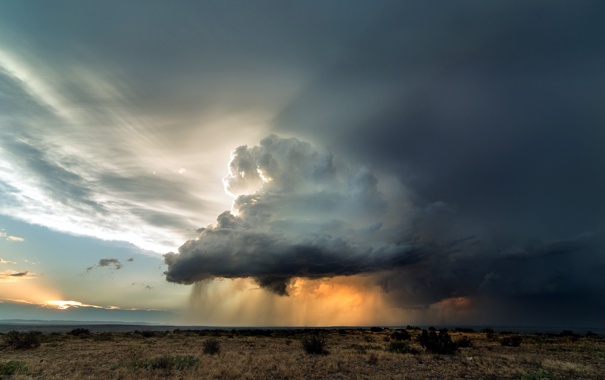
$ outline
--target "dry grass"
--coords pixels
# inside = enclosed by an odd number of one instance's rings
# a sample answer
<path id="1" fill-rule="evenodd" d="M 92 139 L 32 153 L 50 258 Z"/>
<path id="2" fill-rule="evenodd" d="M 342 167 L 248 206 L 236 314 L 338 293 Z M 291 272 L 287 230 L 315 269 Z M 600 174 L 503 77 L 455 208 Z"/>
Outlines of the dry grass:
<path id="1" fill-rule="evenodd" d="M 345 333 L 325 330 L 321 335 L 326 338 L 328 355 L 307 355 L 300 342 L 305 335 L 305 331 L 274 331 L 269 337 L 259 333 L 225 331 L 221 332 L 205 332 L 183 331 L 144 335 L 131 333 L 93 333 L 83 336 L 45 334 L 41 347 L 28 350 L 6 348 L 0 351 L 0 369 L 5 363 L 20 362 L 10 379 L 146 379 L 319 379 L 505 379 L 540 378 L 536 374 L 547 373 L 554 379 L 605 379 L 605 339 L 597 337 L 580 337 L 524 335 L 522 344 L 518 347 L 501 346 L 499 339 L 505 336 L 496 333 L 498 340 L 478 332 L 450 333 L 454 341 L 466 336 L 472 340 L 472 347 L 460 348 L 456 355 L 437 355 L 426 353 L 417 342 L 419 332 L 411 330 L 412 339 L 406 342 L 419 353 L 402 353 L 388 350 L 392 331 L 349 330 Z M 213 355 L 203 355 L 203 344 L 211 336 L 220 342 L 220 353 Z"/>

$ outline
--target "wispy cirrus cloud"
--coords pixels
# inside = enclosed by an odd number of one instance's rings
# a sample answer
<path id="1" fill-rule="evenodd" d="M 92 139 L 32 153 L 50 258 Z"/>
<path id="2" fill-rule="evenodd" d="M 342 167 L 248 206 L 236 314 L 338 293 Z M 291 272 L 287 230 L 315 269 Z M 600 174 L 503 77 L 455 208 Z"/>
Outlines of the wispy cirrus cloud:
<path id="1" fill-rule="evenodd" d="M 162 140 L 151 137 L 146 130 L 150 123 L 129 111 L 115 108 L 119 90 L 102 90 L 102 97 L 94 87 L 111 81 L 92 78 L 90 72 L 79 69 L 72 73 L 70 83 L 62 83 L 59 75 L 48 75 L 50 68 L 35 64 L 37 60 L 33 59 L 22 66 L 15 63 L 22 61 L 5 51 L 0 57 L 0 81 L 8 90 L 9 100 L 15 103 L 14 108 L 8 107 L 3 117 L 7 126 L 0 131 L 0 190 L 4 194 L 0 200 L 0 212 L 25 221 L 76 234 L 94 236 L 104 239 L 127 241 L 145 249 L 160 252 L 174 245 L 203 218 L 206 209 L 213 210 L 224 196 L 192 191 L 209 172 L 204 167 L 200 172 L 199 163 L 192 165 L 185 157 L 166 156 L 161 160 Z M 87 96 L 100 107 L 92 111 L 81 103 L 83 98 L 61 97 L 63 86 L 85 83 L 90 92 Z M 185 200 L 195 205 L 196 213 L 182 205 Z M 53 133 L 47 133 L 47 125 L 53 125 Z M 47 99 L 56 99 L 51 104 Z M 164 123 L 158 120 L 151 123 Z"/>
<path id="2" fill-rule="evenodd" d="M 49 309 L 65 310 L 74 309 L 98 309 L 116 311 L 141 311 L 162 312 L 166 310 L 156 309 L 124 308 L 112 305 L 108 306 L 88 304 L 73 300 L 50 300 L 42 302 L 36 302 L 20 299 L 0 298 L 0 303 L 10 303 L 17 304 L 34 305 Z"/>

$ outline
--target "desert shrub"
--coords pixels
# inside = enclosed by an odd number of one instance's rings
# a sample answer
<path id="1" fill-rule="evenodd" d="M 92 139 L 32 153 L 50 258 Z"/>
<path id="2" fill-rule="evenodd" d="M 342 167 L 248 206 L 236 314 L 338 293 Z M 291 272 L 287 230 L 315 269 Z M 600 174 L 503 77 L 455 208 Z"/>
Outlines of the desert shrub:
<path id="1" fill-rule="evenodd" d="M 569 337 L 575 340 L 577 340 L 580 336 L 581 335 L 577 334 L 570 330 L 564 330 L 558 334 L 560 335 L 558 336 L 565 337 Z"/>
<path id="2" fill-rule="evenodd" d="M 313 335 L 311 336 L 304 337 L 301 341 L 303 348 L 307 354 L 321 355 L 325 355 L 328 353 L 325 348 L 326 346 L 326 342 L 325 338 L 318 335 Z"/>
<path id="3" fill-rule="evenodd" d="M 368 350 L 381 350 L 382 348 L 381 346 L 377 345 L 368 345 L 352 344 L 350 347 L 350 348 L 355 350 L 360 353 L 364 353 Z"/>
<path id="4" fill-rule="evenodd" d="M 196 368 L 199 364 L 199 358 L 191 355 L 183 356 L 185 355 L 177 355 L 173 356 L 165 355 L 159 357 L 148 359 L 142 359 L 132 362 L 132 367 L 136 369 L 157 370 L 184 370 L 190 368 Z"/>
<path id="5" fill-rule="evenodd" d="M 515 336 L 506 337 L 502 338 L 500 342 L 502 346 L 515 347 L 519 347 L 521 344 L 522 340 L 521 336 L 519 336 L 515 335 Z"/>
<path id="6" fill-rule="evenodd" d="M 162 335 L 161 332 L 159 332 L 148 330 L 145 330 L 141 331 L 134 331 L 143 337 L 148 338 L 156 337 Z"/>
<path id="7" fill-rule="evenodd" d="M 428 351 L 432 353 L 439 354 L 453 354 L 457 351 L 458 347 L 452 340 L 446 329 L 443 329 L 438 332 L 434 329 L 428 331 L 426 330 L 422 330 L 422 333 L 419 339 L 420 344 Z"/>
<path id="8" fill-rule="evenodd" d="M 45 334 L 41 336 L 41 341 L 42 343 L 53 344 L 57 344 L 66 340 L 70 338 L 66 335 L 61 333 L 55 332 L 53 332 L 49 334 Z"/>
<path id="9" fill-rule="evenodd" d="M 26 366 L 25 362 L 11 360 L 5 363 L 0 364 L 0 376 L 3 377 L 9 377 L 20 371 L 25 370 Z"/>
<path id="10" fill-rule="evenodd" d="M 72 329 L 68 334 L 75 336 L 81 336 L 79 337 L 90 335 L 90 331 L 89 329 L 81 328 L 74 328 L 76 329 Z"/>
<path id="11" fill-rule="evenodd" d="M 522 380 L 557 380 L 562 379 L 562 378 L 551 373 L 547 370 L 542 368 L 535 371 L 524 373 L 517 379 Z"/>
<path id="12" fill-rule="evenodd" d="M 375 342 L 375 338 L 369 335 L 364 335 L 363 338 L 367 343 L 374 342 Z"/>
<path id="13" fill-rule="evenodd" d="M 405 340 L 409 340 L 412 338 L 411 337 L 410 333 L 406 330 L 402 330 L 400 331 L 396 331 L 391 334 L 391 339 L 398 341 Z"/>
<path id="14" fill-rule="evenodd" d="M 209 338 L 204 341 L 202 349 L 203 353 L 209 355 L 214 355 L 219 353 L 220 351 L 220 344 L 218 340 L 214 338 Z"/>
<path id="15" fill-rule="evenodd" d="M 5 335 L 4 340 L 5 346 L 12 347 L 16 349 L 30 349 L 38 347 L 41 345 L 42 335 L 43 334 L 39 331 L 19 332 L 14 330 L 9 332 Z"/>
<path id="16" fill-rule="evenodd" d="M 456 347 L 463 348 L 472 347 L 472 340 L 467 336 L 462 336 L 462 337 L 458 339 L 455 343 L 458 346 Z"/>
<path id="17" fill-rule="evenodd" d="M 496 334 L 494 330 L 490 328 L 486 328 L 480 331 L 486 334 L 485 335 L 488 340 L 492 340 L 496 339 Z"/>
<path id="18" fill-rule="evenodd" d="M 391 342 L 388 346 L 386 350 L 390 352 L 397 353 L 405 354 L 406 353 L 417 354 L 418 352 L 417 350 L 411 347 L 405 342 L 404 342 L 398 341 L 400 342 Z"/>
<path id="19" fill-rule="evenodd" d="M 371 327 L 370 330 L 372 332 L 382 332 L 384 329 L 385 328 L 377 327 Z"/>
<path id="20" fill-rule="evenodd" d="M 268 337 L 269 337 L 273 336 L 273 332 L 272 330 L 262 329 L 247 329 L 243 330 L 240 330 L 238 333 L 243 336 Z M 284 336 L 289 333 L 286 331 L 282 331 L 275 335 L 279 335 Z"/>
<path id="21" fill-rule="evenodd" d="M 375 353 L 371 353 L 368 358 L 367 363 L 370 365 L 376 365 L 378 362 L 378 357 Z"/>

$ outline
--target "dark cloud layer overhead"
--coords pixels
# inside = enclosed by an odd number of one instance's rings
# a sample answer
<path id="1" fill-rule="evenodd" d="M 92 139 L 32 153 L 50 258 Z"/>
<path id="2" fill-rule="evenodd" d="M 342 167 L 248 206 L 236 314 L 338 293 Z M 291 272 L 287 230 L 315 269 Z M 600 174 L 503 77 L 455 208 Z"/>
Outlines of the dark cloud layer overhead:
<path id="1" fill-rule="evenodd" d="M 187 283 L 212 275 L 224 277 L 254 276 L 260 285 L 284 295 L 290 277 L 327 277 L 342 274 L 373 273 L 384 294 L 396 305 L 421 308 L 451 297 L 472 297 L 485 312 L 485 320 L 507 319 L 513 310 L 520 309 L 518 321 L 567 321 L 575 316 L 584 323 L 597 322 L 605 288 L 599 274 L 605 267 L 603 216 L 605 212 L 605 157 L 603 153 L 605 114 L 599 102 L 604 93 L 605 31 L 598 18 L 604 7 L 596 2 L 548 4 L 533 2 L 506 2 L 430 3 L 389 5 L 388 11 L 340 46 L 340 52 L 273 120 L 275 132 L 300 136 L 332 150 L 340 159 L 371 165 L 365 184 L 394 180 L 405 190 L 390 199 L 363 196 L 353 202 L 355 213 L 338 215 L 349 206 L 333 210 L 347 195 L 328 192 L 340 170 L 330 166 L 332 155 L 298 156 L 297 160 L 322 169 L 299 177 L 300 183 L 282 182 L 279 175 L 273 192 L 261 178 L 272 160 L 287 165 L 292 156 L 267 158 L 267 141 L 257 148 L 238 147 L 230 164 L 231 176 L 224 182 L 230 191 L 260 187 L 260 191 L 239 197 L 233 205 L 237 215 L 227 212 L 176 253 L 167 255 L 168 280 Z M 368 225 L 344 226 L 362 215 Z M 306 193 L 299 189 L 325 183 L 330 184 Z M 385 209 L 400 215 L 384 222 Z M 559 307 L 568 310 L 557 317 L 548 314 Z M 378 195 L 374 190 L 361 186 L 360 193 Z M 374 223 L 378 230 L 361 236 Z M 371 204 L 364 212 L 357 208 L 362 203 Z M 338 229 L 319 227 L 319 220 Z M 368 221 L 367 210 L 373 210 L 375 218 Z"/>
<path id="2" fill-rule="evenodd" d="M 451 297 L 501 298 L 511 303 L 528 299 L 569 302 L 570 293 L 579 304 L 605 290 L 597 269 L 605 266 L 602 254 L 603 238 L 600 233 L 586 233 L 554 240 L 520 238 L 514 235 L 495 236 L 477 220 L 465 215 L 464 211 L 442 202 L 427 203 L 402 191 L 381 193 L 379 180 L 368 167 L 352 168 L 329 153 L 297 139 L 271 135 L 253 147 L 242 146 L 234 150 L 229 167 L 229 174 L 224 180 L 226 190 L 237 196 L 232 209 L 219 215 L 216 223 L 201 229 L 197 238 L 182 245 L 178 252 L 165 254 L 167 281 L 190 284 L 214 277 L 232 278 L 253 277 L 260 286 L 280 295 L 288 295 L 288 284 L 295 277 L 312 279 L 363 274 L 370 274 L 391 302 L 402 307 L 423 308 Z"/>
<path id="3" fill-rule="evenodd" d="M 605 112 L 600 103 L 605 93 L 604 50 L 605 29 L 597 16 L 605 11 L 603 4 L 595 2 L 542 3 L 541 2 L 456 2 L 401 5 L 410 12 L 395 12 L 347 49 L 347 53 L 313 81 L 275 120 L 276 130 L 282 133 L 300 132 L 329 146 L 335 152 L 357 158 L 395 176 L 423 202 L 444 202 L 453 213 L 440 231 L 450 233 L 455 225 L 460 237 L 475 237 L 451 249 L 434 251 L 441 260 L 431 260 L 381 278 L 382 288 L 400 304 L 424 305 L 451 296 L 490 296 L 509 306 L 500 310 L 502 322 L 518 311 L 520 323 L 575 319 L 599 324 L 598 309 L 603 307 L 605 284 L 598 275 L 605 267 L 605 245 L 603 216 L 605 212 L 605 155 L 602 148 L 605 138 Z"/>

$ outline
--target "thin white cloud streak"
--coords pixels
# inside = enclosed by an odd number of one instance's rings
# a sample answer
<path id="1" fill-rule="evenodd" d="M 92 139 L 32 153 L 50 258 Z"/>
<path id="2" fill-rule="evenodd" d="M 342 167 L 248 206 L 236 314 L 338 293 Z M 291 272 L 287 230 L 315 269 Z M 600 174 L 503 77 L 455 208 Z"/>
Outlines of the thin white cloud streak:
<path id="1" fill-rule="evenodd" d="M 109 310 L 143 311 L 167 311 L 163 309 L 151 309 L 129 308 L 125 308 L 111 305 L 107 306 L 88 304 L 73 300 L 50 300 L 43 302 L 36 302 L 22 299 L 0 298 L 0 303 L 9 303 L 20 304 L 35 305 L 43 308 L 65 310 L 73 308 L 75 309 L 80 308 L 87 308 Z"/>
<path id="2" fill-rule="evenodd" d="M 81 65 L 75 67 L 68 62 L 65 69 L 49 68 L 34 59 L 22 59 L 4 49 L 0 54 L 0 64 L 5 73 L 36 102 L 39 114 L 29 117 L 22 114 L 4 116 L 10 126 L 1 132 L 7 137 L 4 146 L 0 145 L 0 191 L 7 188 L 5 201 L 0 201 L 0 213 L 29 222 L 72 234 L 93 236 L 101 239 L 126 241 L 147 250 L 163 253 L 174 248 L 196 228 L 209 222 L 230 201 L 223 191 L 219 180 L 225 173 L 224 167 L 234 140 L 244 144 L 247 135 L 263 134 L 271 113 L 259 110 L 227 115 L 219 112 L 187 120 L 171 120 L 147 117 L 129 109 L 126 97 L 111 79 Z M 183 146 L 176 150 L 167 142 L 171 141 L 171 124 L 186 125 L 187 140 L 198 143 Z M 69 84 L 85 93 L 93 107 L 61 95 Z M 67 177 L 68 181 L 49 183 L 51 169 Z M 234 138 L 229 134 L 218 134 L 216 130 L 228 130 L 238 137 Z M 25 132 L 20 130 L 18 123 L 25 124 Z M 67 78 L 70 83 L 61 83 L 60 78 Z M 39 157 L 31 157 L 31 152 L 37 153 Z"/>
<path id="3" fill-rule="evenodd" d="M 5 240 L 13 242 L 21 242 L 25 241 L 25 239 L 21 237 L 10 235 L 9 235 L 5 232 L 2 230 L 0 230 L 0 238 L 5 238 Z M 0 260 L 0 264 L 2 262 L 1 258 Z"/>
<path id="4" fill-rule="evenodd" d="M 0 67 L 13 77 L 23 84 L 24 89 L 37 101 L 49 108 L 54 112 L 64 117 L 68 118 L 70 116 L 66 113 L 67 109 L 62 103 L 60 96 L 51 89 L 45 81 L 35 74 L 31 67 L 27 64 L 27 60 L 21 59 L 15 55 L 10 53 L 5 49 L 0 46 Z M 46 74 L 49 75 L 48 71 Z"/>

